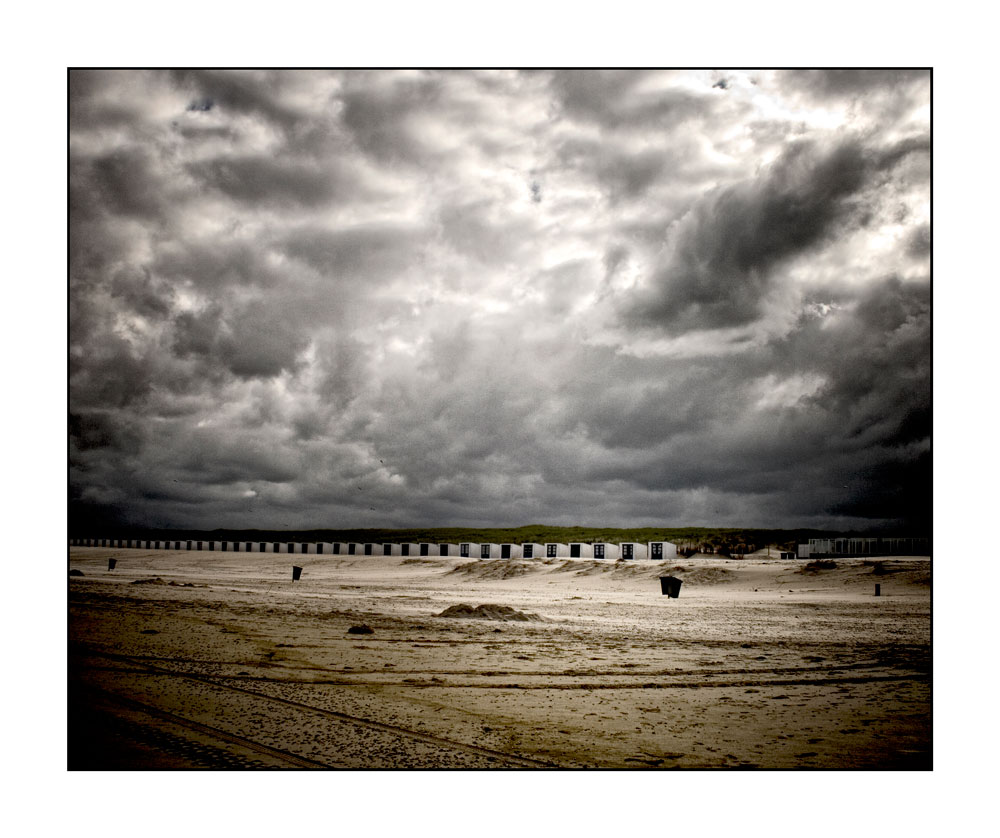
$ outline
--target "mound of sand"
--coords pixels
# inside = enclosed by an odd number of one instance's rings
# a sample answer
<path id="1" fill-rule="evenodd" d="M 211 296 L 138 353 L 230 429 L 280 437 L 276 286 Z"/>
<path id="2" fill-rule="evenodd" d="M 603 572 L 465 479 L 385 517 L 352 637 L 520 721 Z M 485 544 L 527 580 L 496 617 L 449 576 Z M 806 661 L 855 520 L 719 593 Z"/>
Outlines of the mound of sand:
<path id="1" fill-rule="evenodd" d="M 156 578 L 151 578 L 134 580 L 131 584 L 143 584 L 164 585 L 168 584 L 160 577 L 154 577 Z"/>
<path id="2" fill-rule="evenodd" d="M 732 581 L 734 573 L 727 568 L 717 567 L 682 566 L 678 565 L 668 569 L 660 567 L 654 575 L 659 576 L 674 575 L 687 585 L 711 585 L 720 584 Z"/>
<path id="3" fill-rule="evenodd" d="M 80 577 L 84 576 L 84 573 L 78 569 L 72 569 L 68 572 L 70 576 L 76 576 Z"/>
<path id="4" fill-rule="evenodd" d="M 476 579 L 504 579 L 521 576 L 539 571 L 539 566 L 528 563 L 501 559 L 499 560 L 474 561 L 458 565 L 446 575 L 461 575 Z"/>
<path id="5" fill-rule="evenodd" d="M 463 603 L 449 607 L 436 616 L 443 617 L 474 619 L 483 619 L 499 621 L 538 621 L 542 619 L 539 615 L 520 612 L 507 606 L 492 604 L 484 604 L 474 607 Z"/>
<path id="6" fill-rule="evenodd" d="M 824 570 L 832 570 L 837 568 L 837 563 L 832 560 L 815 560 L 807 563 L 799 572 L 805 574 L 812 574 Z"/>

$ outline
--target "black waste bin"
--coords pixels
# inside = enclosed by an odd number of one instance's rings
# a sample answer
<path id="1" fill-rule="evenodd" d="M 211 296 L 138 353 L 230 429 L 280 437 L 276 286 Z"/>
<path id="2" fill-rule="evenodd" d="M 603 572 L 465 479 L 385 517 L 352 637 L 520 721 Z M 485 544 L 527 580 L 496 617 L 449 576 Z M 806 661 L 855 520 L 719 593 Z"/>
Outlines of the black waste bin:
<path id="1" fill-rule="evenodd" d="M 297 566 L 293 566 L 292 571 L 293 577 L 293 581 L 297 581 L 300 579 L 302 571 L 302 567 Z"/>
<path id="2" fill-rule="evenodd" d="M 659 577 L 661 588 L 661 593 L 672 598 L 678 598 L 682 580 L 671 576 Z"/>
<path id="3" fill-rule="evenodd" d="M 112 558 L 108 558 L 108 570 L 114 570 L 116 566 L 116 559 Z"/>

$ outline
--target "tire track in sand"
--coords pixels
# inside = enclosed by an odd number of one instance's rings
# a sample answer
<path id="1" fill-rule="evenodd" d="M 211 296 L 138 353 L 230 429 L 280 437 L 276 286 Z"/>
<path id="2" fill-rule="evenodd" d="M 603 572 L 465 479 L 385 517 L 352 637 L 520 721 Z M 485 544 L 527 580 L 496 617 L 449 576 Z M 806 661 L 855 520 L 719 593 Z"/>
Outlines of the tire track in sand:
<path id="1" fill-rule="evenodd" d="M 144 672 L 178 678 L 209 685 L 215 688 L 248 695 L 258 699 L 308 711 L 343 722 L 402 737 L 440 748 L 458 751 L 482 757 L 514 767 L 537 769 L 549 769 L 560 768 L 557 764 L 461 742 L 395 725 L 320 707 L 310 704 L 270 695 L 254 690 L 221 682 L 217 677 L 174 671 L 144 663 L 128 656 L 109 654 L 107 656 L 141 667 Z M 310 767 L 334 768 L 339 766 L 330 766 L 314 762 Z M 243 743 L 252 742 L 241 737 L 235 737 Z M 185 720 L 190 726 L 201 724 Z M 257 743 L 261 749 L 271 747 Z"/>

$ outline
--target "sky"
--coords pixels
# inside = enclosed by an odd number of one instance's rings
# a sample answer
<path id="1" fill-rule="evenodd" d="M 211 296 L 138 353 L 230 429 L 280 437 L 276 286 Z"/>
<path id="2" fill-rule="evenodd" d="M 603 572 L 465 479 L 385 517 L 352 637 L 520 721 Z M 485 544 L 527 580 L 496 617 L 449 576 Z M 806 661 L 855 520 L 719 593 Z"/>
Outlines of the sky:
<path id="1" fill-rule="evenodd" d="M 73 71 L 69 75 L 69 485 L 71 525 L 259 529 L 524 525 L 794 527 L 927 530 L 931 493 L 930 73 L 894 70 Z"/>

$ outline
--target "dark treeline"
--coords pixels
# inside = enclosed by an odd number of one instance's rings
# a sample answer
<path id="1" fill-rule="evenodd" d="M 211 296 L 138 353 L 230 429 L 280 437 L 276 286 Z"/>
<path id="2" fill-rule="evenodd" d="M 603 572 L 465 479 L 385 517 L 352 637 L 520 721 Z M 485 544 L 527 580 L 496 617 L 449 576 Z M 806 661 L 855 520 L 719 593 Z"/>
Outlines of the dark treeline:
<path id="1" fill-rule="evenodd" d="M 796 544 L 807 542 L 809 538 L 829 538 L 872 533 L 843 532 L 812 529 L 784 529 L 681 527 L 608 528 L 604 527 L 557 527 L 541 525 L 529 525 L 517 528 L 426 528 L 394 529 L 234 530 L 227 529 L 199 530 L 121 528 L 82 528 L 69 537 L 105 537 L 159 540 L 202 540 L 268 542 L 449 543 L 497 543 L 644 542 L 664 540 L 674 543 L 683 553 L 706 552 L 738 556 L 771 546 L 780 550 L 794 550 Z M 925 533 L 881 532 L 877 535 L 925 536 Z"/>

